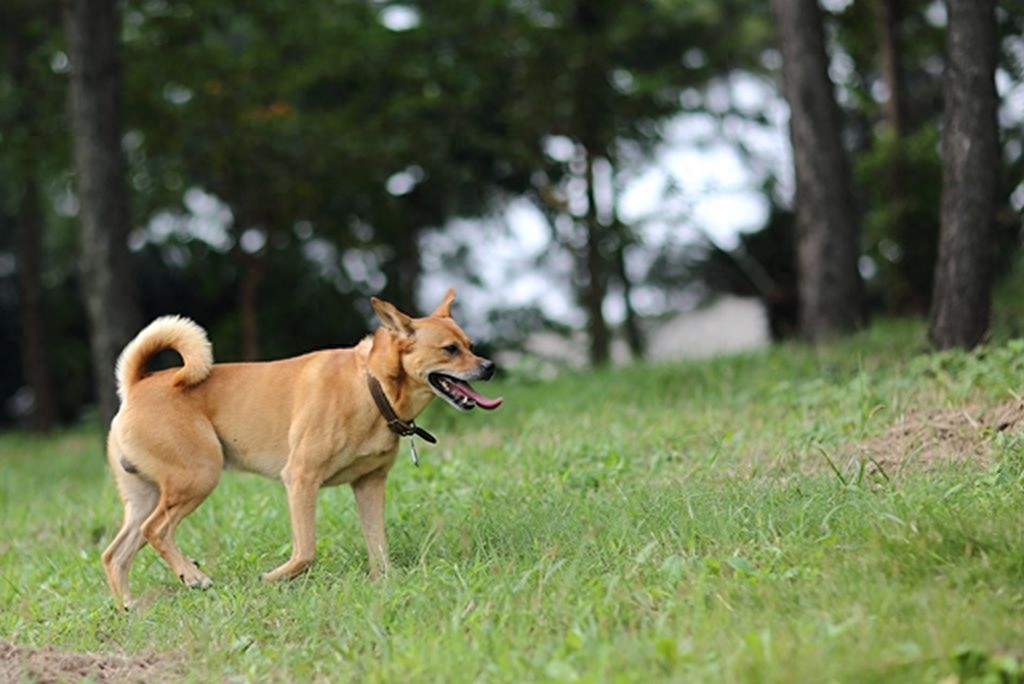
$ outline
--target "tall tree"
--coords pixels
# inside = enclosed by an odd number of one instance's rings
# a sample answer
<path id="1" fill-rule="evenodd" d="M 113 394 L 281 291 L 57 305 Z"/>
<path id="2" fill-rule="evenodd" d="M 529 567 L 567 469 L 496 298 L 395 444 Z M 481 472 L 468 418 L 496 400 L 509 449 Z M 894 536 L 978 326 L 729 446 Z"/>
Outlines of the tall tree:
<path id="1" fill-rule="evenodd" d="M 274 301 L 284 252 L 302 246 L 333 252 L 336 297 L 320 304 L 340 319 L 363 294 L 378 294 L 406 309 L 413 309 L 420 272 L 419 237 L 460 213 L 473 215 L 489 210 L 494 191 L 488 179 L 510 174 L 501 152 L 508 134 L 498 113 L 509 111 L 516 95 L 495 69 L 506 65 L 493 55 L 493 40 L 506 45 L 514 40 L 517 22 L 504 20 L 512 12 L 505 1 L 448 0 L 400 31 L 387 28 L 375 3 L 318 4 L 298 13 L 287 1 L 237 6 L 211 0 L 189 0 L 189 12 L 165 12 L 161 6 L 140 2 L 133 16 L 143 17 L 125 41 L 130 60 L 128 113 L 148 158 L 141 169 L 155 181 L 147 200 L 156 211 L 174 207 L 190 189 L 198 187 L 222 200 L 232 211 L 232 269 L 224 275 L 236 284 L 241 353 L 249 359 L 270 352 L 279 333 L 266 323 Z M 463 28 L 463 20 L 489 38 L 478 40 Z M 158 187 L 167 177 L 176 178 L 176 192 Z M 364 256 L 359 269 L 351 270 L 353 252 Z"/>
<path id="2" fill-rule="evenodd" d="M 607 363 L 610 358 L 610 335 L 603 308 L 608 289 L 607 262 L 601 243 L 607 231 L 598 215 L 595 182 L 595 163 L 599 154 L 610 147 L 607 133 L 601 130 L 607 122 L 594 113 L 608 110 L 608 90 L 605 86 L 607 65 L 601 63 L 598 46 L 609 19 L 606 3 L 599 0 L 577 0 L 573 9 L 571 25 L 581 36 L 580 66 L 573 85 L 576 117 L 574 128 L 583 151 L 586 198 L 586 209 L 581 221 L 585 247 L 581 258 L 582 302 L 587 313 L 587 327 L 590 340 L 590 363 L 595 366 Z"/>
<path id="3" fill-rule="evenodd" d="M 790 126 L 796 173 L 796 200 L 801 334 L 809 341 L 817 342 L 855 331 L 865 324 L 862 281 L 858 269 L 860 250 L 860 227 L 854 207 L 849 161 L 841 139 L 842 123 L 829 75 L 821 11 L 816 0 L 771 0 L 778 45 L 783 57 L 783 91 L 791 111 Z"/>
<path id="4" fill-rule="evenodd" d="M 892 270 L 901 275 L 890 279 L 888 296 L 891 306 L 901 312 L 922 315 L 927 310 L 931 286 L 930 267 L 935 258 L 937 237 L 936 221 L 923 221 L 914 212 L 914 198 L 907 185 L 911 178 L 922 179 L 921 164 L 910 158 L 911 130 L 908 110 L 909 98 L 904 62 L 903 23 L 907 0 L 877 0 L 876 22 L 880 48 L 880 76 L 887 95 L 883 108 L 884 130 L 876 141 L 876 156 L 883 157 L 885 164 L 876 186 L 880 193 L 875 219 L 883 217 L 888 239 L 895 239 L 898 248 L 899 259 Z"/>
<path id="5" fill-rule="evenodd" d="M 995 14 L 995 0 L 946 0 L 948 19 L 947 52 L 944 80 L 943 176 L 939 249 L 928 335 L 937 348 L 972 347 L 980 342 L 988 329 L 991 309 L 993 244 L 999 163 L 997 97 L 994 77 L 998 49 Z"/>
<path id="6" fill-rule="evenodd" d="M 105 427 L 118 409 L 113 367 L 121 350 L 142 322 L 127 240 L 131 222 L 121 141 L 121 77 L 119 57 L 120 17 L 116 0 L 64 0 L 65 31 L 71 70 L 70 101 L 73 152 L 79 208 L 80 240 L 80 264 L 89 319 L 93 366 L 102 421 Z"/>
<path id="7" fill-rule="evenodd" d="M 837 83 L 847 94 L 844 104 L 845 137 L 853 162 L 853 176 L 863 214 L 862 252 L 874 266 L 870 284 L 871 300 L 888 311 L 901 314 L 927 315 L 932 288 L 932 276 L 937 252 L 941 174 L 937 112 L 941 101 L 941 76 L 933 73 L 933 65 L 941 60 L 945 32 L 929 14 L 930 0 L 874 0 L 849 4 L 834 17 L 836 43 L 853 68 L 843 69 L 843 83 Z"/>
<path id="8" fill-rule="evenodd" d="M 4 29 L 4 50 L 0 57 L 3 73 L 13 87 L 9 127 L 5 132 L 12 178 L 6 180 L 14 187 L 17 200 L 12 212 L 16 239 L 18 314 L 22 379 L 32 393 L 32 407 L 27 417 L 29 428 L 46 432 L 56 424 L 57 412 L 51 377 L 44 287 L 42 275 L 45 215 L 41 189 L 44 152 L 42 142 L 54 117 L 46 107 L 52 103 L 48 96 L 52 91 L 45 82 L 50 75 L 43 47 L 54 19 L 56 4 L 17 0 L 10 4 Z"/>
<path id="9" fill-rule="evenodd" d="M 903 50 L 901 26 L 904 0 L 877 0 L 877 24 L 881 47 L 881 70 L 882 80 L 886 87 L 887 93 L 884 110 L 887 127 L 895 137 L 901 138 L 907 134 L 907 98 L 903 59 Z"/>
<path id="10" fill-rule="evenodd" d="M 549 4 L 550 16 L 539 16 L 531 35 L 531 77 L 523 95 L 535 108 L 537 159 L 531 198 L 549 220 L 554 241 L 573 258 L 573 285 L 587 321 L 591 364 L 598 365 L 610 359 L 611 337 L 603 308 L 611 295 L 621 296 L 626 314 L 626 335 L 634 354 L 642 351 L 642 341 L 630 299 L 633 285 L 625 265 L 626 253 L 638 247 L 631 227 L 618 217 L 615 187 L 641 166 L 661 141 L 665 130 L 661 123 L 679 113 L 681 91 L 688 90 L 695 94 L 721 73 L 755 64 L 770 37 L 765 14 L 749 3 L 676 1 L 623 3 L 610 0 L 578 0 Z M 558 154 L 545 143 L 559 141 Z"/>
<path id="11" fill-rule="evenodd" d="M 23 180 L 16 227 L 17 233 L 16 245 L 18 264 L 18 289 L 21 332 L 21 358 L 24 380 L 32 391 L 33 401 L 28 423 L 30 428 L 36 431 L 45 432 L 53 428 L 58 420 L 50 368 L 43 285 L 42 280 L 44 217 L 38 182 L 34 177 Z"/>

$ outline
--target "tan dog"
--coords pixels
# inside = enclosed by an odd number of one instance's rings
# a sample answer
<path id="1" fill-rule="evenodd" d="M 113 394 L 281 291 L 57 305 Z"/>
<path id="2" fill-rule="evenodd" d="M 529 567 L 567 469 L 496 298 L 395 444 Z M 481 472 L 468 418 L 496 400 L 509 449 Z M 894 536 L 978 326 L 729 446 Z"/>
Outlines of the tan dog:
<path id="1" fill-rule="evenodd" d="M 470 339 L 450 317 L 454 293 L 451 289 L 430 317 L 412 319 L 385 301 L 370 300 L 384 326 L 352 348 L 321 351 L 277 362 L 213 364 L 210 342 L 202 328 L 186 318 L 159 317 L 126 346 L 117 365 L 118 387 L 123 403 L 108 433 L 108 457 L 124 507 L 124 525 L 101 557 L 112 592 L 123 607 L 131 603 L 127 577 L 134 556 L 148 541 L 187 587 L 209 588 L 213 582 L 182 554 L 173 540 L 175 528 L 215 489 L 224 468 L 238 468 L 281 480 L 286 488 L 294 549 L 288 562 L 261 576 L 266 582 L 291 578 L 307 569 L 314 560 L 316 496 L 321 487 L 351 483 L 368 552 L 371 577 L 379 577 L 387 568 L 387 545 L 384 530 L 385 480 L 395 461 L 402 433 L 433 437 L 411 423 L 437 395 L 464 412 L 476 406 L 494 410 L 502 401 L 478 395 L 466 381 L 491 379 L 495 364 L 472 353 Z M 184 367 L 147 374 L 146 364 L 158 351 L 175 349 L 184 361 Z"/>

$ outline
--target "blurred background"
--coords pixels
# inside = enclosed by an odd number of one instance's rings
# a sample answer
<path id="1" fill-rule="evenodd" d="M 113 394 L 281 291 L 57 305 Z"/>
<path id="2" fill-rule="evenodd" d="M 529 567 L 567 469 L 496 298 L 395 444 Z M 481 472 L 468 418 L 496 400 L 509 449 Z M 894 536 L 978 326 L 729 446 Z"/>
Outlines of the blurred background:
<path id="1" fill-rule="evenodd" d="M 0 427 L 45 429 L 113 412 L 112 364 L 121 347 L 147 321 L 166 312 L 190 316 L 210 331 L 217 360 L 270 359 L 354 343 L 374 326 L 367 298 L 376 294 L 411 312 L 430 311 L 449 285 L 459 289 L 459 320 L 480 344 L 513 371 L 534 374 L 641 359 L 665 360 L 756 347 L 793 336 L 814 342 L 860 329 L 875 315 L 934 316 L 944 180 L 942 132 L 950 129 L 950 13 L 965 0 L 652 0 L 218 1 L 208 0 L 4 0 L 0 25 Z M 971 45 L 994 91 L 990 158 L 992 207 L 977 235 L 992 255 L 984 269 L 994 283 L 1012 273 L 1019 257 L 1024 199 L 1024 0 L 986 5 L 992 31 Z M 809 92 L 823 98 L 817 136 L 799 138 Z M 811 306 L 806 299 L 828 291 L 839 262 L 848 263 L 846 294 Z M 815 255 L 797 246 L 817 229 L 847 242 Z M 833 166 L 802 167 L 815 154 L 827 155 Z M 816 229 L 810 208 L 817 200 L 827 214 Z M 817 183 L 837 182 L 841 193 L 821 196 Z M 820 262 L 824 279 L 809 280 L 810 262 Z"/>

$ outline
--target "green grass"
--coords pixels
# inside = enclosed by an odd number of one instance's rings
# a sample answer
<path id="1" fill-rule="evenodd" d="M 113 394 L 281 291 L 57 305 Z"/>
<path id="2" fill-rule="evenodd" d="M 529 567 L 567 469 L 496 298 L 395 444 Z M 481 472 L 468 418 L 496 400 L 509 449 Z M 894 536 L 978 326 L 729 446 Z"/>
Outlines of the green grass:
<path id="1" fill-rule="evenodd" d="M 920 325 L 884 322 L 862 335 L 816 352 L 795 345 L 711 362 L 650 366 L 566 376 L 547 384 L 508 379 L 498 384 L 507 401 L 496 413 L 461 416 L 438 404 L 421 421 L 442 441 L 437 448 L 420 447 L 421 469 L 412 467 L 405 446 L 389 483 L 388 524 L 394 570 L 385 582 L 371 583 L 351 495 L 344 487 L 320 494 L 317 562 L 308 574 L 286 585 L 263 586 L 257 575 L 281 562 L 290 551 L 284 492 L 272 481 L 233 473 L 179 530 L 179 543 L 218 583 L 210 592 L 187 591 L 148 547 L 133 567 L 132 585 L 143 606 L 128 616 L 114 610 L 98 557 L 120 523 L 120 510 L 101 455 L 99 434 L 79 429 L 47 440 L 12 434 L 0 436 L 0 636 L 26 647 L 51 645 L 68 652 L 165 654 L 185 681 L 519 682 L 524 681 L 877 682 L 1021 681 L 1024 645 L 1024 447 L 1014 435 L 991 440 L 991 468 L 935 464 L 874 475 L 857 462 L 857 442 L 882 435 L 902 415 L 938 406 L 992 406 L 1012 397 L 1024 375 L 1024 344 L 1009 341 L 973 354 L 927 355 Z"/>

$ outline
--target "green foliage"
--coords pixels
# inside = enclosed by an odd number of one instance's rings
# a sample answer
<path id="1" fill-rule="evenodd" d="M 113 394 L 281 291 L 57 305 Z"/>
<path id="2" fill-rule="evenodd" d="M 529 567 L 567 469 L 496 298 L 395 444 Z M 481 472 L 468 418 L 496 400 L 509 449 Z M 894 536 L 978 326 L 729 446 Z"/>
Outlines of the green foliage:
<path id="1" fill-rule="evenodd" d="M 942 180 L 942 169 L 939 151 L 939 135 L 936 126 L 927 125 L 905 138 L 898 138 L 887 132 L 878 135 L 871 150 L 860 156 L 855 164 L 854 173 L 857 184 L 862 188 L 869 208 L 864 217 L 863 249 L 878 269 L 877 277 L 871 281 L 873 287 L 889 311 L 922 313 L 927 311 L 932 289 L 932 273 L 937 256 L 937 250 Z M 894 193 L 892 188 L 898 183 L 906 192 Z"/>
<path id="2" fill-rule="evenodd" d="M 25 196 L 36 191 L 41 198 L 44 227 L 44 254 L 40 276 L 45 288 L 46 328 L 50 336 L 47 353 L 52 362 L 52 376 L 61 379 L 63 391 L 58 398 L 57 413 L 66 420 L 76 419 L 91 394 L 91 379 L 82 305 L 78 299 L 77 248 L 75 230 L 66 216 L 69 187 L 70 143 L 65 106 L 67 98 L 63 77 L 69 65 L 60 48 L 60 4 L 49 0 L 14 0 L 5 4 L 0 22 L 0 264 L 0 424 L 6 423 L 6 404 L 23 384 L 19 350 L 22 325 L 21 297 L 15 282 L 21 266 L 17 262 L 15 241 Z"/>
<path id="3" fill-rule="evenodd" d="M 1024 337 L 1024 260 L 1016 258 L 1011 264 L 1005 277 L 999 281 L 994 293 L 993 310 L 993 339 L 1003 342 L 1010 338 Z"/>
<path id="4" fill-rule="evenodd" d="M 389 483 L 388 522 L 395 570 L 385 582 L 371 584 L 350 494 L 325 490 L 320 498 L 318 561 L 307 575 L 286 585 L 264 586 L 256 578 L 288 553 L 288 522 L 283 492 L 268 480 L 228 473 L 209 501 L 180 527 L 179 542 L 218 582 L 208 593 L 184 590 L 149 548 L 140 554 L 131 579 L 143 606 L 128 616 L 113 610 L 98 558 L 121 515 L 92 431 L 73 431 L 45 441 L 7 433 L 0 442 L 0 633 L 22 645 L 77 651 L 155 654 L 170 661 L 181 680 L 340 681 L 700 681 L 745 682 L 839 681 L 1019 681 L 1024 545 L 1017 522 L 1024 513 L 1024 493 L 1020 473 L 1019 435 L 992 445 L 993 470 L 935 464 L 881 475 L 857 475 L 856 443 L 883 435 L 898 417 L 939 407 L 999 403 L 1019 388 L 1021 343 L 998 345 L 978 354 L 919 356 L 925 336 L 920 326 L 882 321 L 866 334 L 814 352 L 794 345 L 711 362 L 630 367 L 536 383 L 514 378 L 502 380 L 503 408 L 493 414 L 461 416 L 438 404 L 420 421 L 441 437 L 440 447 L 420 450 L 422 468 L 414 469 L 403 452 Z M 828 452 L 842 480 L 821 459 Z"/>
<path id="5" fill-rule="evenodd" d="M 921 125 L 931 124 L 940 113 L 938 105 L 941 101 L 941 74 L 939 69 L 944 51 L 945 29 L 930 19 L 929 10 L 934 8 L 934 3 L 929 0 L 902 0 L 896 4 L 899 13 L 897 31 L 902 53 L 902 60 L 908 98 L 906 103 L 909 131 L 916 131 Z M 847 72 L 849 77 L 842 85 L 850 90 L 854 107 L 853 117 L 863 117 L 874 126 L 882 117 L 883 102 L 877 95 L 876 89 L 882 77 L 881 68 L 880 2 L 853 2 L 847 4 L 839 14 L 832 19 L 837 45 L 851 60 L 853 69 Z"/>

